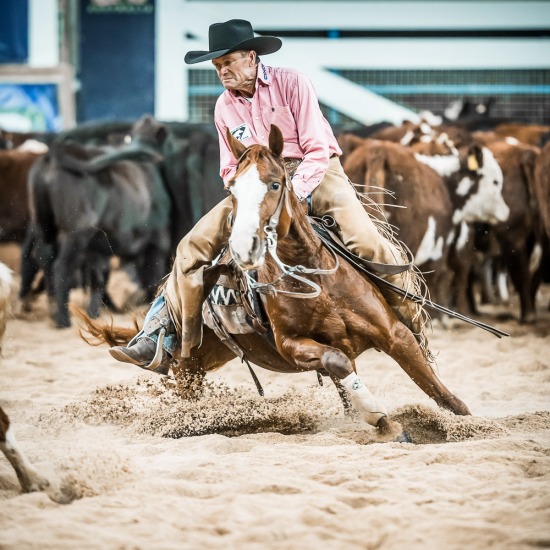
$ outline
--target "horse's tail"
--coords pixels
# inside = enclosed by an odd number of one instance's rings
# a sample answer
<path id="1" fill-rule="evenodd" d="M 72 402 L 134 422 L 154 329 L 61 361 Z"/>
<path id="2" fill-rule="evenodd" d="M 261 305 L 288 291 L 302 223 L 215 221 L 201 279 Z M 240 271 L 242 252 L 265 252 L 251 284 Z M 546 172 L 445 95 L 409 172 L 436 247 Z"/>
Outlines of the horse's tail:
<path id="1" fill-rule="evenodd" d="M 97 321 L 90 318 L 85 311 L 76 306 L 72 305 L 69 308 L 72 315 L 79 320 L 79 335 L 88 344 L 94 346 L 98 346 L 105 343 L 112 347 L 127 344 L 140 330 L 137 320 L 133 319 L 134 327 L 115 327 L 112 317 L 109 321 Z"/>

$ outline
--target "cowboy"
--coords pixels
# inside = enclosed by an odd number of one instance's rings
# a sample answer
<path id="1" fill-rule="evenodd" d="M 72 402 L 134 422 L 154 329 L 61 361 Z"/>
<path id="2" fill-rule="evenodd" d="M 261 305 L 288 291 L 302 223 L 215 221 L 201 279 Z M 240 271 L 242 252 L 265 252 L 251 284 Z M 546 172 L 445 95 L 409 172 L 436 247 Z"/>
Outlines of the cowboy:
<path id="1" fill-rule="evenodd" d="M 211 60 L 225 89 L 218 99 L 215 108 L 215 123 L 219 134 L 220 152 L 220 174 L 226 184 L 233 178 L 237 163 L 230 150 L 226 135 L 226 128 L 246 146 L 256 143 L 267 144 L 271 123 L 281 128 L 284 139 L 283 157 L 292 181 L 292 188 L 301 201 L 307 202 L 311 213 L 316 216 L 331 215 L 338 224 L 339 235 L 350 251 L 363 258 L 379 263 L 395 265 L 404 261 L 397 248 L 379 232 L 357 195 L 338 159 L 342 152 L 328 122 L 322 114 L 314 88 L 306 77 L 295 70 L 263 65 L 259 56 L 276 52 L 283 45 L 279 38 L 272 36 L 255 36 L 251 24 L 246 20 L 236 19 L 214 24 L 209 27 L 209 51 L 189 51 L 184 58 L 187 65 Z M 229 239 L 232 198 L 227 197 L 201 219 L 179 243 L 172 271 L 146 317 L 143 329 L 128 346 L 111 347 L 110 353 L 117 359 L 147 368 L 162 346 L 164 372 L 180 341 L 182 357 L 189 357 L 191 349 L 200 342 L 202 332 L 203 272 L 219 254 Z M 386 298 L 401 320 L 415 332 L 419 331 L 414 322 L 418 315 L 417 305 L 389 292 Z M 409 291 L 411 282 L 407 272 L 391 276 L 391 282 Z M 157 346 L 159 333 L 163 335 L 161 344 Z"/>

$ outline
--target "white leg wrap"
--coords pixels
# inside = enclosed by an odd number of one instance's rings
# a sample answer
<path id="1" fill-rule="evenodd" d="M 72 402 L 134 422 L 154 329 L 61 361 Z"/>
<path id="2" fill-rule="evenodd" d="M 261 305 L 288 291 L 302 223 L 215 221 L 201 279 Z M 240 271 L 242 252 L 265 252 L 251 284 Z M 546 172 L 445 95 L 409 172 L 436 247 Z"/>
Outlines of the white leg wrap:
<path id="1" fill-rule="evenodd" d="M 385 408 L 377 403 L 370 391 L 366 387 L 356 373 L 352 373 L 345 378 L 340 380 L 348 392 L 352 403 L 355 408 L 363 414 L 365 421 L 371 425 L 376 426 L 380 418 L 387 416 Z"/>

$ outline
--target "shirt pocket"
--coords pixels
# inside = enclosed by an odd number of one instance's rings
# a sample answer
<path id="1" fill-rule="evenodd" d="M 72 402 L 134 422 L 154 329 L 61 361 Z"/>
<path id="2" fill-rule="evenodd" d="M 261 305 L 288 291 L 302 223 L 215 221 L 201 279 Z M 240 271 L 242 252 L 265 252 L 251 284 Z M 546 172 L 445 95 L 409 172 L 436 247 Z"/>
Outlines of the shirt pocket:
<path id="1" fill-rule="evenodd" d="M 298 143 L 298 138 L 296 124 L 292 112 L 288 106 L 273 106 L 264 108 L 264 119 L 267 123 L 269 129 L 270 123 L 278 126 L 282 133 L 285 142 L 291 142 Z"/>

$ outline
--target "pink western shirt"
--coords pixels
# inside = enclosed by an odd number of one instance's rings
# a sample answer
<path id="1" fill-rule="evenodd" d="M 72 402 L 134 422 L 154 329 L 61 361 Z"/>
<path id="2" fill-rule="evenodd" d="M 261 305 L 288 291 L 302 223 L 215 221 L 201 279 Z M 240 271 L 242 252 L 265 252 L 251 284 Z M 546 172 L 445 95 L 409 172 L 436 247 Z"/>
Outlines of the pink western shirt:
<path id="1" fill-rule="evenodd" d="M 236 170 L 236 160 L 231 153 L 226 137 L 226 127 L 230 129 L 231 133 L 244 144 L 249 146 L 255 143 L 268 145 L 270 125 L 275 124 L 281 129 L 284 139 L 283 157 L 301 159 L 302 163 L 298 167 L 292 179 L 293 188 L 298 197 L 307 197 L 320 183 L 328 167 L 330 156 L 343 154 L 329 124 L 321 112 L 316 94 L 310 80 L 295 70 L 290 69 L 266 66 L 259 63 L 256 90 L 250 101 L 233 91 L 227 90 L 218 98 L 215 109 L 215 123 L 218 131 L 220 144 L 220 175 L 226 184 Z"/>

